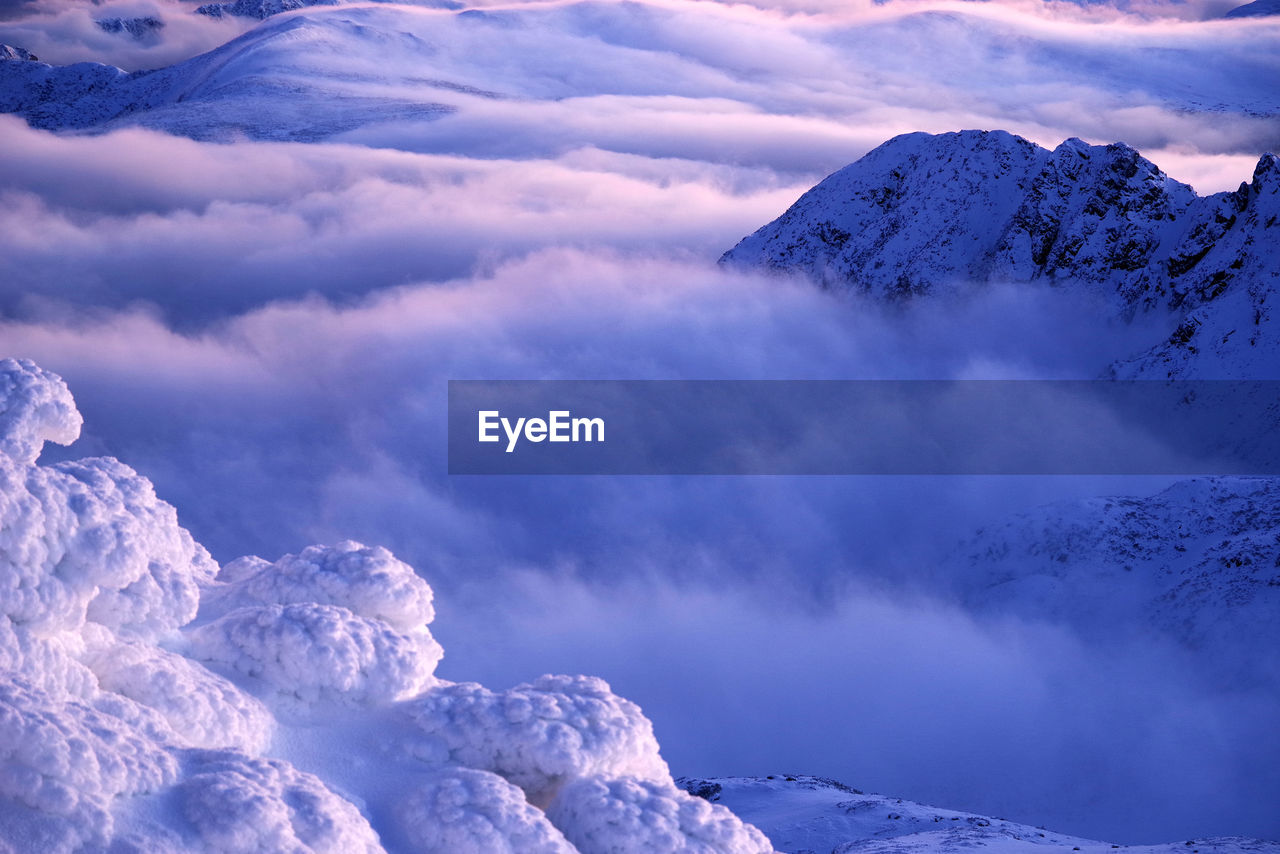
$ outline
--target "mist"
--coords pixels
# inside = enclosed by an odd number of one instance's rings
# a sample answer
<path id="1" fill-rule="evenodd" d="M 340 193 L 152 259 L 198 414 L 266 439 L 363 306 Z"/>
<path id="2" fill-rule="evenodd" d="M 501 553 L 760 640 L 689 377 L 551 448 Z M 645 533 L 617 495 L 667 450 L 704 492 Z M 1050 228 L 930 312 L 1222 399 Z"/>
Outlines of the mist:
<path id="1" fill-rule="evenodd" d="M 80 443 L 44 458 L 106 452 L 130 461 L 180 510 L 180 520 L 223 561 L 249 551 L 273 557 L 304 544 L 350 537 L 391 547 L 432 583 L 449 617 L 436 625 L 449 652 L 442 671 L 507 685 L 550 671 L 599 673 L 651 715 L 677 773 L 822 773 L 857 785 L 1129 842 L 1224 832 L 1268 834 L 1272 818 L 1260 812 L 1274 743 L 1265 724 L 1276 686 L 1213 694 L 1195 658 L 1150 637 L 1100 644 L 1077 639 L 1067 626 L 978 620 L 948 602 L 933 569 L 974 529 L 1046 500 L 1158 490 L 1169 478 L 451 478 L 444 474 L 444 384 L 457 377 L 758 377 L 762 378 L 1095 376 L 1110 355 L 1149 339 L 1152 330 L 1102 320 L 1100 307 L 1060 292 L 997 286 L 950 304 L 885 309 L 792 281 L 717 270 L 713 265 L 615 253 L 547 250 L 470 278 L 400 288 L 344 306 L 313 299 L 273 304 L 195 332 L 175 332 L 152 312 L 83 312 L 58 321 L 10 321 L 0 328 L 7 347 L 51 365 L 75 387 L 88 425 Z"/>
<path id="2" fill-rule="evenodd" d="M 855 582 L 818 604 L 763 584 L 711 590 L 694 580 L 674 581 L 648 574 L 605 589 L 532 572 L 502 580 L 503 597 L 473 588 L 447 603 L 467 614 L 461 627 L 446 618 L 436 628 L 449 650 L 441 672 L 457 665 L 499 685 L 525 678 L 519 649 L 528 637 L 545 638 L 540 652 L 545 662 L 590 667 L 639 703 L 652 718 L 674 773 L 702 776 L 812 773 L 835 777 L 862 788 L 1125 842 L 1201 837 L 1213 821 L 1268 834 L 1280 743 L 1272 726 L 1275 698 L 1269 689 L 1222 694 L 1208 690 L 1183 649 L 1150 640 L 1104 645 L 1086 645 L 1065 628 L 1019 619 L 980 622 L 935 596 L 894 594 Z M 475 643 L 472 622 L 508 627 L 510 641 Z"/>

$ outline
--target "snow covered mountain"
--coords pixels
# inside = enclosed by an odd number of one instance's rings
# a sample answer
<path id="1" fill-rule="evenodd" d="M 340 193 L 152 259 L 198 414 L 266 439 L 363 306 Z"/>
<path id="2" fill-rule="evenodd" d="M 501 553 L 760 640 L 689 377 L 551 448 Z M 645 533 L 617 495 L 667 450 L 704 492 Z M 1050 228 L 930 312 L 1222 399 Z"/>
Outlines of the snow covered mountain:
<path id="1" fill-rule="evenodd" d="M 317 5 L 337 5 L 337 0 L 237 0 L 229 3 L 214 3 L 202 5 L 196 9 L 196 13 L 215 18 L 229 16 L 251 18 L 261 20 L 271 16 L 285 12 Z"/>
<path id="2" fill-rule="evenodd" d="M 229 16 L 261 20 L 282 13 L 315 6 L 328 6 L 345 5 L 353 0 L 234 0 L 234 2 L 211 3 L 202 5 L 196 8 L 196 13 L 214 18 Z M 454 0 L 416 0 L 412 4 L 431 8 L 460 9 L 463 4 Z M 373 2 L 387 2 L 387 0 L 373 0 Z"/>
<path id="3" fill-rule="evenodd" d="M 1182 481 L 1150 497 L 1102 497 L 1047 505 L 976 534 L 943 569 L 940 582 L 954 585 L 969 607 L 982 614 L 1045 616 L 1093 638 L 1124 638 L 1128 633 L 1152 631 L 1196 652 L 1222 684 L 1237 685 L 1280 680 L 1280 661 L 1258 652 L 1273 649 L 1280 634 L 1280 481 L 1274 478 L 1201 478 Z"/>
<path id="4" fill-rule="evenodd" d="M 164 20 L 154 15 L 131 17 L 111 17 L 95 19 L 97 26 L 105 32 L 124 35 L 140 41 L 155 37 L 165 26 Z"/>
<path id="5" fill-rule="evenodd" d="M 1254 0 L 1252 2 L 1239 6 L 1227 12 L 1223 17 L 1228 18 L 1258 17 L 1280 15 L 1280 0 Z"/>
<path id="6" fill-rule="evenodd" d="M 162 70 L 131 72 L 93 62 L 60 67 L 28 62 L 0 62 L 0 111 L 22 114 L 34 126 L 46 128 L 108 128 L 136 124 L 202 139 L 244 137 L 312 141 L 372 122 L 406 118 L 431 119 L 456 108 L 438 99 L 443 92 L 453 102 L 475 96 L 464 86 L 427 78 L 407 79 L 384 70 L 377 79 L 360 73 L 351 63 L 371 68 L 390 59 L 385 56 L 351 54 L 349 41 L 376 42 L 382 52 L 397 55 L 396 68 L 424 67 L 434 50 L 424 41 L 405 31 L 366 31 L 358 9 L 341 18 L 288 17 L 275 19 L 213 51 Z"/>
<path id="7" fill-rule="evenodd" d="M 1049 151 L 1004 131 L 964 131 L 937 135 L 918 133 L 896 137 L 819 183 L 776 220 L 747 237 L 722 257 L 722 264 L 804 273 L 829 288 L 858 290 L 887 300 L 957 291 L 990 282 L 1036 283 L 1086 289 L 1109 298 L 1122 315 L 1158 309 L 1179 313 L 1185 320 L 1169 340 L 1114 369 L 1117 376 L 1268 377 L 1277 371 L 1280 336 L 1274 328 L 1271 296 L 1280 286 L 1280 158 L 1267 153 L 1259 161 L 1251 182 L 1232 192 L 1201 197 L 1123 143 L 1094 147 L 1074 138 Z"/>
<path id="8" fill-rule="evenodd" d="M 5 44 L 0 44 L 0 61 L 37 61 L 38 57 L 24 49 Z"/>
<path id="9" fill-rule="evenodd" d="M 1122 846 L 1078 838 L 996 818 L 928 806 L 901 799 L 869 794 L 830 779 L 801 775 L 776 775 L 767 777 L 679 778 L 678 783 L 688 792 L 726 806 L 765 832 L 779 851 L 791 854 L 915 854 L 922 852 L 992 852 L 996 854 L 1033 854 L 1051 851 L 1078 851 L 1088 854 L 1271 854 L 1280 854 L 1280 843 L 1240 838 L 1224 838 L 1172 841 L 1167 844 Z"/>

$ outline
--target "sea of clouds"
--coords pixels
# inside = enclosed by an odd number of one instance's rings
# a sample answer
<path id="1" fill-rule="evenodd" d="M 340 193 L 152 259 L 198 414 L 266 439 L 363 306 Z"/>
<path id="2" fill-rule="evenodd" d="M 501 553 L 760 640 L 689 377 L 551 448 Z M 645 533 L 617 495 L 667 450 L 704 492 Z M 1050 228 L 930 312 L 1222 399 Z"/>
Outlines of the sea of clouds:
<path id="1" fill-rule="evenodd" d="M 215 559 L 293 554 L 310 542 L 383 544 L 416 568 L 450 608 L 434 630 L 448 652 L 439 673 L 505 687 L 551 672 L 599 674 L 644 708 L 676 773 L 824 773 L 858 786 L 1124 841 L 1223 833 L 1274 834 L 1279 743 L 1264 723 L 1276 705 L 1277 686 L 1210 694 L 1194 656 L 1154 641 L 1099 645 L 1027 616 L 997 626 L 973 620 L 936 588 L 930 568 L 975 527 L 1048 499 L 1158 490 L 1163 479 L 775 478 L 457 479 L 444 474 L 444 385 L 450 378 L 641 378 L 1088 377 L 1169 333 L 1169 317 L 1119 325 L 1086 299 L 1066 293 L 995 287 L 948 303 L 887 308 L 821 292 L 806 283 L 717 269 L 715 258 L 822 177 L 897 132 L 1000 126 L 1050 146 L 1068 137 L 1127 142 L 1203 193 L 1235 188 L 1265 149 L 1275 150 L 1280 23 L 1212 20 L 1214 4 L 1152 4 L 1131 8 L 1020 3 L 750 4 L 537 4 L 511 13 L 521 37 L 481 56 L 462 53 L 445 23 L 438 37 L 465 82 L 524 93 L 432 121 L 360 127 L 326 143 L 200 142 L 141 129 L 59 137 L 0 115 L 0 348 L 64 375 L 88 421 L 81 440 L 48 460 L 110 453 L 143 473 Z M 177 62 L 230 39 L 250 24 L 191 16 L 189 4 L 37 3 L 8 8 L 0 37 L 58 63 L 98 58 L 132 70 Z M 280 624 L 307 628 L 331 606 L 264 599 L 265 622 L 243 619 L 204 639 L 201 654 L 231 670 L 264 666 L 253 657 Z M 389 678 L 341 690 L 372 698 L 428 678 L 432 650 L 371 633 L 360 644 L 397 664 Z M 160 14 L 167 22 L 156 41 L 137 44 L 91 25 L 107 14 Z M 288 680 L 313 668 L 275 647 L 273 677 Z M 658 796 L 642 787 L 580 793 L 638 803 Z M 463 774 L 447 786 L 467 797 L 498 784 Z M 266 788 L 294 785 L 286 769 L 252 766 Z M 337 56 L 334 72 L 368 72 L 369 56 Z M 551 66 L 565 73 L 530 83 L 528 70 Z M 236 711 L 250 732 L 254 705 Z"/>

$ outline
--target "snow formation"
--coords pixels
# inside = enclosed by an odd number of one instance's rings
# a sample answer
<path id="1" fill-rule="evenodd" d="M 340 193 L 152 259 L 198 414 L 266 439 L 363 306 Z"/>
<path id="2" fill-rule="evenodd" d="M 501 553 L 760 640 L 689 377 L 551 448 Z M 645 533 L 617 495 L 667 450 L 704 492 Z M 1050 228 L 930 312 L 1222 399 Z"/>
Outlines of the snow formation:
<path id="1" fill-rule="evenodd" d="M 157 498 L 148 480 L 114 459 L 100 458 L 42 466 L 37 461 L 43 441 L 70 443 L 78 437 L 82 420 L 62 379 L 28 361 L 0 360 L 0 776 L 0 852 L 438 852 L 442 854 L 767 853 L 773 848 L 759 831 L 675 786 L 645 716 L 598 679 L 549 675 L 500 693 L 434 677 L 442 652 L 427 628 L 435 614 L 428 584 L 386 550 L 349 542 L 308 548 L 273 563 L 250 556 L 219 567 L 178 523 L 175 509 Z"/>

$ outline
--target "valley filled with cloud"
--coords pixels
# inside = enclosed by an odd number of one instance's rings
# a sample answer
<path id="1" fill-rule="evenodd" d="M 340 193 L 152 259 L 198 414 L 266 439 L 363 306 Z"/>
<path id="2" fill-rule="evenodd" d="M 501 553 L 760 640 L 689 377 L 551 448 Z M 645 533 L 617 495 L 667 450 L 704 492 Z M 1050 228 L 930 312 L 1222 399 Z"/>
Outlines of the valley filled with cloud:
<path id="1" fill-rule="evenodd" d="M 1194 301 L 1118 312 L 1110 293 L 1040 281 L 958 280 L 947 291 L 896 302 L 787 271 L 716 262 L 821 180 L 901 133 L 1004 129 L 1048 150 L 1075 136 L 1097 146 L 1122 141 L 1201 196 L 1237 192 L 1265 214 L 1277 188 L 1258 160 L 1280 149 L 1280 17 L 1220 18 L 1232 4 L 1011 2 L 733 3 L 685 1 L 321 5 L 262 18 L 198 14 L 190 2 L 37 0 L 2 7 L 0 40 L 40 58 L 0 60 L 0 210 L 0 356 L 27 358 L 66 381 L 85 426 L 70 448 L 46 446 L 39 466 L 109 455 L 136 469 L 165 503 L 166 562 L 197 567 L 146 637 L 93 612 L 88 587 L 55 619 L 68 657 L 65 680 L 24 687 L 27 709 L 82 678 L 162 712 L 172 703 L 140 692 L 144 671 L 209 681 L 218 704 L 163 726 L 205 721 L 178 759 L 146 742 L 131 773 L 86 784 L 81 826 L 100 830 L 103 803 L 179 779 L 188 823 L 165 831 L 222 850 L 287 850 L 231 839 L 202 802 L 229 774 L 270 792 L 304 791 L 354 812 L 332 846 L 395 850 L 502 850 L 441 837 L 416 806 L 382 806 L 375 774 L 342 768 L 341 733 L 364 745 L 351 703 L 402 735 L 423 727 L 448 744 L 448 767 L 413 797 L 481 801 L 517 851 L 604 850 L 614 830 L 594 824 L 602 798 L 654 816 L 677 814 L 670 775 L 818 774 L 871 790 L 1120 843 L 1278 834 L 1276 598 L 1260 574 L 1257 613 L 1228 598 L 1194 600 L 1257 641 L 1253 656 L 1211 634 L 1190 638 L 1144 600 L 1102 626 L 1047 604 L 1031 586 L 993 595 L 1021 567 L 984 558 L 992 528 L 1036 556 L 1059 520 L 1092 530 L 1098 496 L 1135 496 L 1146 543 L 1215 514 L 1235 525 L 1180 545 L 1209 568 L 1219 540 L 1247 543 L 1258 567 L 1275 556 L 1270 492 L 1232 481 L 1188 498 L 1157 499 L 1176 477 L 458 477 L 446 473 L 448 379 L 1091 379 L 1177 335 Z M 577 753 L 563 789 L 533 730 L 480 731 L 521 690 L 613 722 Z M 351 540 L 386 549 L 351 571 L 395 580 L 393 615 L 357 591 L 319 592 L 283 556 Z M 291 654 L 290 633 L 328 631 L 367 655 L 359 686 Z M 684 814 L 672 835 L 721 839 L 722 847 L 617 850 L 756 850 L 754 831 L 718 809 Z M 1061 583 L 1109 592 L 1133 561 L 1101 546 Z M 252 592 L 249 576 L 269 564 L 307 590 Z M 110 669 L 92 656 L 127 640 L 141 660 Z M 164 22 L 138 36 L 96 22 L 150 16 Z M 1178 559 L 1173 541 L 1152 549 L 1151 578 Z M 592 681 L 537 682 L 545 672 L 602 676 L 619 697 Z M 1275 257 L 1275 230 L 1248 236 L 1254 256 Z M 133 711 L 128 726 L 158 741 L 153 711 Z M 1224 297 L 1276 288 L 1274 267 Z M 306 716 L 323 715 L 333 741 L 326 747 Z M 937 170 L 924 159 L 902 164 L 904 176 Z M 233 760 L 198 752 L 231 746 L 245 755 Z M 266 747 L 271 725 L 295 733 Z"/>

